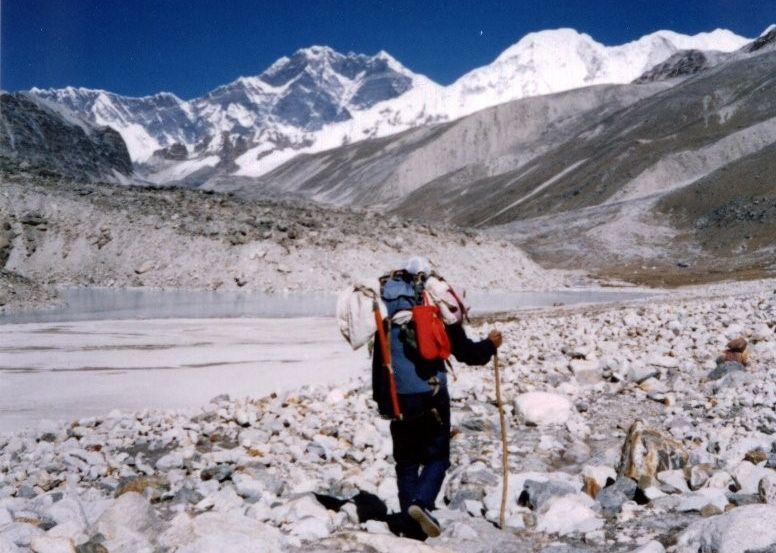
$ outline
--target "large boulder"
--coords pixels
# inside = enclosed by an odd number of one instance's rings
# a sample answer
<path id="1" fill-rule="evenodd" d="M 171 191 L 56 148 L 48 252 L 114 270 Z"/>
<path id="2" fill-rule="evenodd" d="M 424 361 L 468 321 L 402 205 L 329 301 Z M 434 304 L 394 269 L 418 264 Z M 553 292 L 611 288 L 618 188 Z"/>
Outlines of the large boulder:
<path id="1" fill-rule="evenodd" d="M 224 513 L 208 512 L 193 518 L 184 512 L 173 519 L 170 527 L 159 539 L 161 545 L 175 549 L 179 553 L 209 553 L 217 551 L 221 553 L 274 553 L 283 549 L 284 538 L 278 529 L 236 512 Z"/>
<path id="2" fill-rule="evenodd" d="M 108 509 L 102 514 L 96 524 L 96 530 L 105 537 L 105 547 L 112 553 L 137 553 L 153 551 L 153 544 L 161 527 L 161 523 L 149 502 L 141 495 L 136 492 L 128 492 L 115 499 Z"/>
<path id="3" fill-rule="evenodd" d="M 689 456 L 682 444 L 656 430 L 645 427 L 641 421 L 636 421 L 630 427 L 623 446 L 621 460 L 618 473 L 634 480 L 644 487 L 649 486 L 658 472 L 684 468 L 687 464 Z"/>
<path id="4" fill-rule="evenodd" d="M 676 553 L 696 553 L 700 551 L 705 551 L 717 553 L 743 553 L 767 548 L 776 544 L 776 506 L 764 505 L 749 505 L 736 508 L 727 513 L 694 522 L 678 537 Z"/>

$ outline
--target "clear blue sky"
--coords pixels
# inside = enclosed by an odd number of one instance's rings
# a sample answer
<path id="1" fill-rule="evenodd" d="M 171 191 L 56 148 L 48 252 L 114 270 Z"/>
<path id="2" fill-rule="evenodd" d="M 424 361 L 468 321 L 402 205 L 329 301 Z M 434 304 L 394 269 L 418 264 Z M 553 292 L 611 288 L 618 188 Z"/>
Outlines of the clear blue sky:
<path id="1" fill-rule="evenodd" d="M 281 56 L 313 44 L 325 44 L 338 50 L 373 54 L 383 48 L 409 68 L 446 85 L 469 70 L 487 63 L 529 31 L 571 26 L 606 44 L 619 44 L 663 28 L 690 34 L 722 27 L 752 38 L 776 20 L 776 0 L 527 0 L 510 2 L 413 0 L 278 0 L 265 2 L 236 0 L 0 0 L 0 87 L 9 90 L 72 85 L 106 89 L 126 95 L 144 95 L 168 90 L 188 100 L 243 75 L 256 75 Z"/>

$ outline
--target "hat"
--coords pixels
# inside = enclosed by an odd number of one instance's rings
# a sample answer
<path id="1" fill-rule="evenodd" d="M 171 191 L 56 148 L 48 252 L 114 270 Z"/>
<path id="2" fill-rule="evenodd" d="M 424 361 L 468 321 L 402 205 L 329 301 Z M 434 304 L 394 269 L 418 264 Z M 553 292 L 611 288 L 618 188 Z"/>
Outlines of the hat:
<path id="1" fill-rule="evenodd" d="M 422 273 L 429 274 L 431 271 L 431 267 L 429 262 L 426 258 L 418 256 L 413 257 L 405 261 L 402 268 L 410 274 L 415 275 Z"/>

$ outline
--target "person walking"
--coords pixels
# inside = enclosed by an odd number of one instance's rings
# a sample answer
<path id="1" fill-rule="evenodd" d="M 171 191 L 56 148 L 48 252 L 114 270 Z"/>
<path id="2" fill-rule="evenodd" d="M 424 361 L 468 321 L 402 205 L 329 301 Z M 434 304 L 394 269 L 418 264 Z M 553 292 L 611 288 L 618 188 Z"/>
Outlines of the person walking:
<path id="1" fill-rule="evenodd" d="M 447 470 L 450 466 L 450 399 L 447 387 L 446 363 L 443 359 L 428 360 L 419 354 L 417 328 L 412 323 L 412 311 L 414 307 L 424 304 L 425 284 L 432 275 L 430 265 L 425 258 L 415 257 L 405 263 L 403 269 L 384 278 L 381 288 L 381 299 L 387 308 L 388 316 L 383 329 L 387 348 L 375 347 L 373 357 L 373 395 L 381 415 L 392 419 L 390 426 L 395 464 L 400 508 L 409 528 L 413 519 L 427 537 L 437 537 L 442 529 L 432 513 Z M 503 342 L 499 330 L 492 330 L 486 339 L 473 342 L 465 333 L 462 316 L 460 322 L 444 325 L 452 355 L 459 361 L 471 365 L 486 365 Z M 463 311 L 466 307 L 459 301 L 459 308 Z M 384 351 L 390 357 L 386 361 Z"/>

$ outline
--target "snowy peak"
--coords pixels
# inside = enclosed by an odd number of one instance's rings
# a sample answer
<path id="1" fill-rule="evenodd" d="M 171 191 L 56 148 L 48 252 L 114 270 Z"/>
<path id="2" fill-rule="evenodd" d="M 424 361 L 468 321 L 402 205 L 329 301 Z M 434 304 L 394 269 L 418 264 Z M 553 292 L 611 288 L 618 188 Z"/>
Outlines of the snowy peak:
<path id="1" fill-rule="evenodd" d="M 177 180 L 195 172 L 200 185 L 218 172 L 256 178 L 302 152 L 315 152 L 362 140 L 385 136 L 423 125 L 449 121 L 495 105 L 530 96 L 548 94 L 591 85 L 628 83 L 679 52 L 691 50 L 727 52 L 741 48 L 750 41 L 723 29 L 691 36 L 661 30 L 621 46 L 605 46 L 586 34 L 567 28 L 529 33 L 486 66 L 471 71 L 446 88 L 423 76 L 412 72 L 383 50 L 372 56 L 350 52 L 345 55 L 327 46 L 313 45 L 279 59 L 258 75 L 241 77 L 201 97 L 186 102 L 167 92 L 141 98 L 127 98 L 105 91 L 69 88 L 58 90 L 31 90 L 34 95 L 65 106 L 97 125 L 109 125 L 122 134 L 135 163 L 142 164 L 149 179 L 160 182 L 174 174 Z M 685 61 L 663 72 L 687 71 Z"/>

